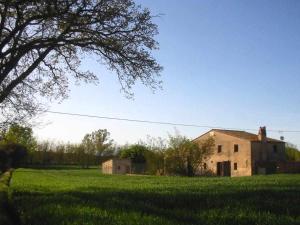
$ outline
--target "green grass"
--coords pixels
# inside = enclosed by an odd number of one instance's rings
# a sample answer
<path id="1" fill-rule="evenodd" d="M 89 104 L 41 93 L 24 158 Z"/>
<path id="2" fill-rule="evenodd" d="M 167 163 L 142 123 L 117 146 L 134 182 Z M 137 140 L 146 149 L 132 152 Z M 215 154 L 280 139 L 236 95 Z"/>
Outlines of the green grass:
<path id="1" fill-rule="evenodd" d="M 102 175 L 97 169 L 87 170 L 46 170 L 20 169 L 14 172 L 12 183 L 14 202 L 23 224 L 38 225 L 47 224 L 51 225 L 68 224 L 91 224 L 132 225 L 136 224 L 143 225 L 151 224 L 155 225 L 164 224 L 207 224 L 216 225 L 227 224 L 233 225 L 237 224 L 242 225 L 283 225 L 287 224 L 292 225 L 300 224 L 300 175 L 276 175 L 234 178 L 196 178 L 174 177 Z"/>

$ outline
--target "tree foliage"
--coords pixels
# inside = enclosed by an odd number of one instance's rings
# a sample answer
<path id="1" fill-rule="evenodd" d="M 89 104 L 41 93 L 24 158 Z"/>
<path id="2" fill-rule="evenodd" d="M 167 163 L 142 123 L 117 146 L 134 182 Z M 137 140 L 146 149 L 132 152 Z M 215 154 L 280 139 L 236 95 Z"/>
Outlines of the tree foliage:
<path id="1" fill-rule="evenodd" d="M 104 155 L 108 153 L 108 152 L 112 150 L 110 149 L 113 144 L 113 139 L 110 138 L 110 132 L 107 131 L 107 129 L 100 129 L 98 130 L 93 132 L 85 135 L 82 141 L 83 146 L 89 151 L 93 152 L 95 154 L 100 155 Z"/>
<path id="2" fill-rule="evenodd" d="M 146 163 L 146 157 L 145 155 L 148 150 L 146 146 L 139 144 L 135 144 L 121 150 L 120 155 L 121 158 L 127 158 L 131 159 L 131 162 L 134 163 Z"/>
<path id="3" fill-rule="evenodd" d="M 15 123 L 15 124 L 10 125 L 9 129 L 5 132 L 4 132 L 1 143 L 12 143 L 22 145 L 30 152 L 32 152 L 36 149 L 37 145 L 37 143 L 36 139 L 33 135 L 33 133 L 32 128 L 24 126 L 19 125 Z"/>
<path id="4" fill-rule="evenodd" d="M 146 170 L 148 174 L 164 175 L 165 173 L 165 156 L 167 148 L 167 141 L 164 139 L 160 137 L 155 137 L 147 136 L 147 137 L 146 141 L 143 141 L 139 143 L 143 145 L 150 151 L 145 152 L 146 164 Z"/>
<path id="5" fill-rule="evenodd" d="M 106 158 L 111 156 L 114 152 L 112 146 L 114 141 L 110 138 L 110 134 L 106 129 L 94 131 L 90 134 L 85 135 L 82 143 L 78 144 L 64 143 L 46 140 L 37 142 L 33 136 L 31 128 L 25 127 L 15 124 L 14 123 L 7 131 L 3 133 L 0 143 L 2 150 L 16 148 L 13 146 L 23 146 L 27 150 L 28 148 L 27 160 L 23 162 L 28 165 L 45 167 L 46 166 L 69 165 L 80 165 L 83 167 L 88 167 L 91 165 L 99 165 L 99 158 L 102 157 Z M 13 152 L 9 150 L 5 152 L 0 152 L 0 156 L 3 160 L 8 158 L 7 152 Z"/>
<path id="6" fill-rule="evenodd" d="M 286 159 L 289 161 L 300 161 L 300 152 L 297 147 L 298 146 L 292 145 L 294 144 L 287 143 L 286 146 L 285 155 L 286 153 Z"/>
<path id="7" fill-rule="evenodd" d="M 62 99 L 67 97 L 69 80 L 91 82 L 97 82 L 97 75 L 80 69 L 81 61 L 86 57 L 92 56 L 116 73 L 123 90 L 128 93 L 136 81 L 140 81 L 145 85 L 155 89 L 161 85 L 157 78 L 162 68 L 151 55 L 151 51 L 158 48 L 158 44 L 154 38 L 158 32 L 157 27 L 152 21 L 153 17 L 148 9 L 135 4 L 132 0 L 103 0 L 99 1 L 87 0 L 70 0 L 32 1 L 8 0 L 10 1 L 1 1 L 0 8 L 0 108 L 2 115 L 2 122 L 6 119 L 10 121 L 22 120 L 28 116 L 33 116 L 40 106 L 39 96 L 57 99 Z"/>
<path id="8" fill-rule="evenodd" d="M 11 124 L 7 131 L 2 130 L 2 135 L 0 143 L 1 158 L 1 162 L 2 168 L 18 167 L 21 161 L 25 162 L 25 156 L 27 159 L 31 158 L 33 152 L 36 150 L 37 144 L 35 137 L 33 135 L 33 130 L 29 127 L 21 126 L 17 124 Z"/>
<path id="9" fill-rule="evenodd" d="M 22 161 L 25 157 L 27 154 L 27 150 L 25 146 L 20 144 L 14 143 L 0 143 L 0 170 L 3 172 L 11 168 L 15 168 L 19 167 Z"/>
<path id="10" fill-rule="evenodd" d="M 105 129 L 100 129 L 98 130 L 93 132 L 85 135 L 82 141 L 82 146 L 87 156 L 96 155 L 100 158 L 103 156 L 107 155 L 112 154 L 113 150 L 112 148 L 111 148 L 113 144 L 113 140 L 110 137 L 110 133 Z M 91 159 L 87 159 L 88 164 L 89 166 L 90 160 Z"/>
<path id="11" fill-rule="evenodd" d="M 40 166 L 44 167 L 48 166 L 67 165 L 79 165 L 85 167 L 90 164 L 95 165 L 96 161 L 96 155 L 90 155 L 88 156 L 85 150 L 81 144 L 76 144 L 66 143 L 68 144 L 61 143 L 57 143 L 46 140 L 38 143 L 36 151 L 32 153 L 32 160 L 28 164 L 35 166 Z M 90 162 L 86 162 L 89 158 Z"/>
<path id="12" fill-rule="evenodd" d="M 152 152 L 148 150 L 148 149 L 145 145 L 139 144 L 134 144 L 121 150 L 120 155 L 121 158 L 127 158 L 131 160 L 131 173 L 143 174 L 147 172 L 147 166 L 149 158 L 153 156 Z M 148 157 L 148 161 L 147 159 Z"/>
<path id="13" fill-rule="evenodd" d="M 178 174 L 183 175 L 194 176 L 198 171 L 202 164 L 204 160 L 212 154 L 214 144 L 214 140 L 210 138 L 206 140 L 201 143 L 196 143 L 190 140 L 183 136 L 177 134 L 173 136 L 169 136 L 169 147 L 166 153 L 165 160 L 166 172 L 170 174 Z"/>

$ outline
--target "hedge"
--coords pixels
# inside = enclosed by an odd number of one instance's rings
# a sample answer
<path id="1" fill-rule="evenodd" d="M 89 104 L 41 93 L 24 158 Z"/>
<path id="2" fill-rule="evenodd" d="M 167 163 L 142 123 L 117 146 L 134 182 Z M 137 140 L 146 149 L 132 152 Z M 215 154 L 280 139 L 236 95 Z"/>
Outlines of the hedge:
<path id="1" fill-rule="evenodd" d="M 9 198 L 10 200 L 9 193 L 9 185 L 12 173 L 12 171 L 8 171 L 0 175 L 0 224 L 12 225 L 13 223 L 10 218 L 9 213 Z"/>

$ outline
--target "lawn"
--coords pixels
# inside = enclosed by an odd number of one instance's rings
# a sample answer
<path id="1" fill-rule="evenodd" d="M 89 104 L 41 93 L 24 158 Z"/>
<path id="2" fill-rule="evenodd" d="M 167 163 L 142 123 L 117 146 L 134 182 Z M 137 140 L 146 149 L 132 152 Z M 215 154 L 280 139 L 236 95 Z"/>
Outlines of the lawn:
<path id="1" fill-rule="evenodd" d="M 256 225 L 283 225 L 287 224 L 292 225 L 300 224 L 300 175 L 276 175 L 233 178 L 196 178 L 174 177 L 138 176 L 102 175 L 98 169 L 82 170 L 78 169 L 58 170 L 19 169 L 14 172 L 11 185 L 13 193 L 14 204 L 23 224 L 38 225 L 47 224 L 51 225 L 84 224 L 134 225 L 185 224 L 201 224 Z"/>

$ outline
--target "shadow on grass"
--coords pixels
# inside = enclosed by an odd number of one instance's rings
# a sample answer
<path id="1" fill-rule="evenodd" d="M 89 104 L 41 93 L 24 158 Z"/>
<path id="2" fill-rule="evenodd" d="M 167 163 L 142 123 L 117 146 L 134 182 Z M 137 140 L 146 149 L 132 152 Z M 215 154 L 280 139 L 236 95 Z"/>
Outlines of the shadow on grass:
<path id="1" fill-rule="evenodd" d="M 278 224 L 282 225 L 287 224 L 300 224 L 300 191 L 296 189 L 282 190 L 270 190 L 213 192 L 214 190 L 203 192 L 186 192 L 183 190 L 179 192 L 173 192 L 167 189 L 163 191 L 151 190 L 137 191 L 114 189 L 116 190 L 90 187 L 67 192 L 39 193 L 18 192 L 14 194 L 15 200 L 15 205 L 18 206 L 25 224 L 125 224 L 179 224 L 183 225 L 200 224 L 212 224 L 249 225 L 254 224 L 267 225 Z"/>

